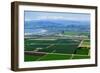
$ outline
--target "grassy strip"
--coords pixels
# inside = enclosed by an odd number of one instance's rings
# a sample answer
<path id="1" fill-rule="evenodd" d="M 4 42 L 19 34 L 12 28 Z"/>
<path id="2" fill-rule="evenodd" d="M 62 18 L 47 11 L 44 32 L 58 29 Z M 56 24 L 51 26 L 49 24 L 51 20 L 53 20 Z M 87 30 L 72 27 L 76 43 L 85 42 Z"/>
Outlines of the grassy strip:
<path id="1" fill-rule="evenodd" d="M 39 58 L 43 56 L 39 56 L 29 55 L 24 55 L 24 61 L 26 62 L 35 61 Z"/>
<path id="2" fill-rule="evenodd" d="M 74 55 L 72 59 L 89 59 L 91 57 L 89 56 L 79 56 L 81 55 L 77 56 L 79 55 Z"/>
<path id="3" fill-rule="evenodd" d="M 45 61 L 50 60 L 63 60 L 70 59 L 71 55 L 63 55 L 53 54 L 49 54 L 40 59 L 40 61 L 47 60 Z"/>

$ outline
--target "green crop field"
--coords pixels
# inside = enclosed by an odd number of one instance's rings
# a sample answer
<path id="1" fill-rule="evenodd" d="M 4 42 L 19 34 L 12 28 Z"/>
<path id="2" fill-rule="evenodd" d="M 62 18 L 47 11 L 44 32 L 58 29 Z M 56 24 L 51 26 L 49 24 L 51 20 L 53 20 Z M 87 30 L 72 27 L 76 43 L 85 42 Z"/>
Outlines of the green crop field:
<path id="1" fill-rule="evenodd" d="M 76 32 L 78 33 L 74 32 L 64 32 L 64 35 L 82 35 L 89 36 L 90 33 L 88 32 Z"/>
<path id="2" fill-rule="evenodd" d="M 64 54 L 60 54 L 50 53 L 52 54 L 48 54 L 42 57 L 40 60 L 61 60 L 62 59 L 63 60 L 70 59 L 71 55 L 69 54 L 70 55 Z"/>
<path id="3" fill-rule="evenodd" d="M 76 40 L 70 39 L 52 39 L 54 40 L 50 39 L 39 39 L 41 40 L 37 39 L 28 38 L 26 39 L 25 37 L 24 44 L 25 44 L 24 47 L 25 47 L 24 51 L 28 51 L 39 52 L 36 54 L 26 54 L 24 55 L 24 59 L 25 63 L 27 61 L 41 61 L 56 60 L 63 60 L 78 59 L 86 59 L 90 58 L 90 53 L 89 55 L 90 48 L 88 47 L 86 47 L 86 45 L 90 46 L 90 41 L 88 40 L 80 40 L 76 39 L 78 40 L 74 39 Z M 43 53 L 43 55 L 40 54 Z"/>

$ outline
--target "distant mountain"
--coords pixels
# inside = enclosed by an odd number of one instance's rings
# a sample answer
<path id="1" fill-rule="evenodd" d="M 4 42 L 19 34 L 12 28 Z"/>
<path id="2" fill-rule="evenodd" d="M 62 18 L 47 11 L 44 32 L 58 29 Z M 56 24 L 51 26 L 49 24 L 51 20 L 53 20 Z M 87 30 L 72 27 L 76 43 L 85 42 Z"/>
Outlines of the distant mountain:
<path id="1" fill-rule="evenodd" d="M 42 21 L 37 20 L 39 21 L 26 21 L 25 24 L 25 28 L 32 28 L 36 27 L 34 28 L 39 27 L 64 27 L 68 25 L 75 25 L 84 26 L 82 25 L 88 26 L 89 24 L 89 22 L 79 21 L 68 21 L 62 20 L 58 21 L 60 20 L 56 21 L 52 21 L 48 20 L 49 21 L 45 20 L 47 21 L 43 20 L 45 21 L 42 20 Z M 28 26 L 28 24 L 29 24 L 29 25 Z"/>
<path id="2" fill-rule="evenodd" d="M 55 33 L 56 33 L 64 31 L 68 31 L 71 32 L 69 31 L 82 32 L 89 32 L 90 30 L 90 23 L 89 22 L 79 21 L 72 21 L 58 20 L 59 21 L 47 20 L 49 21 L 45 20 L 47 21 L 43 20 L 42 21 L 40 20 L 36 21 L 25 21 L 24 30 L 25 28 L 25 33 L 41 34 L 45 34 L 50 33 L 48 34 Z"/>

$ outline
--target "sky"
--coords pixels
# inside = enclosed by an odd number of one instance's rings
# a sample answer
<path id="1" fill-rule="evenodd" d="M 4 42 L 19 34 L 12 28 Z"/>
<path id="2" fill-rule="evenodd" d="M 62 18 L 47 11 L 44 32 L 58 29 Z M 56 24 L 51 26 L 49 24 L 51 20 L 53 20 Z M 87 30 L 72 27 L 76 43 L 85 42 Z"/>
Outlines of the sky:
<path id="1" fill-rule="evenodd" d="M 75 13 L 61 12 L 50 12 L 36 11 L 24 11 L 24 13 L 25 17 L 24 15 L 25 21 L 41 20 L 67 20 L 80 21 L 90 21 L 90 14 L 86 13 Z"/>

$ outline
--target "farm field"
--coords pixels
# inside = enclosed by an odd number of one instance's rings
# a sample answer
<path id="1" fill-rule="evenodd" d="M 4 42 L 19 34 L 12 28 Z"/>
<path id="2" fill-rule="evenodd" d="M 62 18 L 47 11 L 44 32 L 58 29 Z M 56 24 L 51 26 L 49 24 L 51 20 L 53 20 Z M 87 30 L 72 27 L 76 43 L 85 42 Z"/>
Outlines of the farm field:
<path id="1" fill-rule="evenodd" d="M 90 53 L 89 55 L 90 49 L 90 41 L 88 39 L 84 40 L 72 39 L 37 39 L 29 38 L 25 38 L 24 42 L 25 46 L 24 45 L 25 49 L 24 52 L 25 50 L 24 60 L 25 62 L 32 61 L 41 61 L 56 60 L 64 60 L 79 59 L 86 59 L 90 58 Z M 31 55 L 30 53 L 31 51 Z"/>

